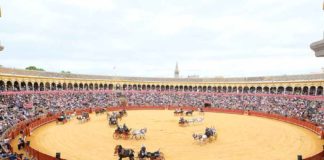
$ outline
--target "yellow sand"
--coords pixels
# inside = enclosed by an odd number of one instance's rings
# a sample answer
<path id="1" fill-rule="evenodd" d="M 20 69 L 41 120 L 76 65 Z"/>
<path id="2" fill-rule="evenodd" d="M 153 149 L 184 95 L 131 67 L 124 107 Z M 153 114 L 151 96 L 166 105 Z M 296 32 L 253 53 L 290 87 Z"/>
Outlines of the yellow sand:
<path id="1" fill-rule="evenodd" d="M 106 115 L 91 115 L 91 120 L 81 125 L 77 120 L 73 120 L 63 125 L 58 125 L 55 123 L 51 123 L 40 128 L 34 131 L 29 139 L 32 147 L 50 155 L 55 155 L 56 152 L 61 152 L 62 157 L 71 160 L 107 160 L 118 159 L 113 154 L 113 149 L 117 143 L 125 147 L 135 149 L 136 155 L 142 144 L 146 145 L 148 151 L 153 151 L 159 149 L 164 153 L 167 160 L 239 160 L 293 160 L 297 159 L 297 155 L 302 154 L 304 158 L 322 151 L 323 140 L 320 140 L 314 133 L 303 128 L 282 122 L 268 119 L 242 115 L 238 115 L 214 113 L 206 113 L 204 123 L 187 127 L 179 127 L 177 122 L 179 118 L 173 115 L 172 111 L 128 111 L 128 116 L 121 121 L 131 128 L 140 128 L 147 127 L 148 129 L 145 140 L 114 140 L 112 136 L 115 128 L 109 127 L 107 122 Z M 218 138 L 214 142 L 201 145 L 193 140 L 192 133 L 202 133 L 207 126 L 215 126 L 218 133 Z M 193 117 L 199 117 L 198 113 L 195 113 Z"/>

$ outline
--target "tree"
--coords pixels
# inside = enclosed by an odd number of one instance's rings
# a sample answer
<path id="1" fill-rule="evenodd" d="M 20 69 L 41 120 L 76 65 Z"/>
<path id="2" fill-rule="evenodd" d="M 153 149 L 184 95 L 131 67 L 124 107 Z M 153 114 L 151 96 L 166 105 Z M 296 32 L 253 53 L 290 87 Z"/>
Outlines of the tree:
<path id="1" fill-rule="evenodd" d="M 66 74 L 71 74 L 71 72 L 69 71 L 65 71 L 63 70 L 59 73 Z"/>
<path id="2" fill-rule="evenodd" d="M 44 69 L 35 67 L 36 66 L 31 66 L 24 68 L 27 70 L 42 71 L 46 71 Z"/>

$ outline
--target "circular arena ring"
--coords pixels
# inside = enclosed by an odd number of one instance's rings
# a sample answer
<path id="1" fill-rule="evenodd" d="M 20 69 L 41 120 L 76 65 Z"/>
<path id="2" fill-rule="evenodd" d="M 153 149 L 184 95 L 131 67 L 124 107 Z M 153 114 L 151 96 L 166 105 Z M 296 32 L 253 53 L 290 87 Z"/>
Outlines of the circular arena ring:
<path id="1" fill-rule="evenodd" d="M 32 135 L 26 139 L 31 142 L 27 150 L 32 156 L 36 157 L 40 160 L 54 160 L 55 153 L 60 152 L 63 159 L 75 160 L 119 159 L 113 155 L 115 146 L 120 144 L 124 147 L 133 149 L 137 154 L 144 143 L 148 151 L 152 152 L 160 149 L 164 154 L 166 160 L 186 160 L 191 159 L 216 160 L 252 160 L 256 159 L 269 160 L 293 160 L 297 159 L 297 155 L 304 155 L 302 157 L 323 156 L 323 147 L 324 141 L 320 139 L 318 134 L 322 135 L 322 131 L 304 122 L 275 115 L 271 115 L 263 113 L 230 110 L 212 109 L 206 110 L 204 116 L 195 111 L 192 117 L 204 117 L 204 123 L 191 125 L 186 127 L 179 127 L 178 123 L 179 117 L 173 115 L 174 107 L 165 108 L 163 107 L 126 107 L 129 116 L 122 119 L 119 124 L 127 124 L 128 127 L 134 129 L 147 128 L 147 132 L 144 139 L 113 139 L 114 127 L 109 126 L 106 114 L 98 115 L 94 114 L 90 114 L 91 120 L 85 123 L 79 123 L 75 118 L 64 124 L 55 124 L 55 116 L 51 117 L 43 118 L 29 124 L 28 129 L 32 131 Z M 197 132 L 203 133 L 204 129 L 213 125 L 217 131 L 217 139 L 203 144 L 199 143 L 193 139 L 192 134 Z M 17 145 L 17 137 L 12 143 L 15 150 Z M 123 108 L 109 108 L 109 112 L 119 110 Z M 17 131 L 12 131 L 11 136 L 13 137 L 17 136 Z"/>

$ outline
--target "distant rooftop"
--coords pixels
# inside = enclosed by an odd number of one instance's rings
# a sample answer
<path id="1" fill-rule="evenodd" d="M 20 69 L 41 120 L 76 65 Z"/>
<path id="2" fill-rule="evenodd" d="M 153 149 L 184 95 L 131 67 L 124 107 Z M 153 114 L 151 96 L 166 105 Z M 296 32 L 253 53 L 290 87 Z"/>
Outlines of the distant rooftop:
<path id="1" fill-rule="evenodd" d="M 319 80 L 324 80 L 324 73 L 314 73 L 310 74 L 292 75 L 271 76 L 249 77 L 238 77 L 228 78 L 224 77 L 198 78 L 171 78 L 149 77 L 138 77 L 116 76 L 93 75 L 75 74 L 68 74 L 52 72 L 42 71 L 33 71 L 20 69 L 16 69 L 0 67 L 0 76 L 3 75 L 27 76 L 44 77 L 52 78 L 75 79 L 99 80 L 115 80 L 138 81 L 145 81 L 160 82 L 158 81 L 165 82 L 171 81 L 188 82 L 245 82 L 270 81 L 296 81 Z"/>

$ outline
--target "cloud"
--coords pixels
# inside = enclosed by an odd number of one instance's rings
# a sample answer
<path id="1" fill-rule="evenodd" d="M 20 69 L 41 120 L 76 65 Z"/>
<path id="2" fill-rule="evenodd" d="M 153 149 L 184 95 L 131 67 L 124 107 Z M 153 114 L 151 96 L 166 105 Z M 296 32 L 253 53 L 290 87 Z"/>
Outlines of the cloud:
<path id="1" fill-rule="evenodd" d="M 305 73 L 318 71 L 323 65 L 323 59 L 316 59 L 308 44 L 321 38 L 323 14 L 320 8 L 322 1 L 297 0 L 293 2 L 277 0 L 269 0 L 261 1 L 255 0 L 229 1 L 225 0 L 179 1 L 166 0 L 160 1 L 153 1 L 143 0 L 139 1 L 85 0 L 61 0 L 57 1 L 49 0 L 12 0 L 2 2 L 3 16 L 0 20 L 0 40 L 6 49 L 0 54 L 0 65 L 23 68 L 28 65 L 36 65 L 51 71 L 69 70 L 75 73 L 100 74 L 115 74 L 129 76 L 173 76 L 175 61 L 179 62 L 182 76 L 197 74 L 201 76 L 248 76 Z M 112 66 L 116 66 L 117 70 L 112 70 Z"/>

